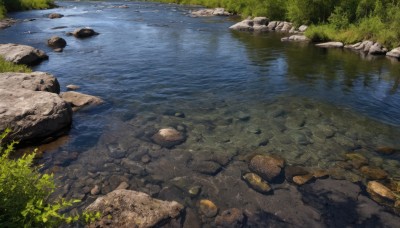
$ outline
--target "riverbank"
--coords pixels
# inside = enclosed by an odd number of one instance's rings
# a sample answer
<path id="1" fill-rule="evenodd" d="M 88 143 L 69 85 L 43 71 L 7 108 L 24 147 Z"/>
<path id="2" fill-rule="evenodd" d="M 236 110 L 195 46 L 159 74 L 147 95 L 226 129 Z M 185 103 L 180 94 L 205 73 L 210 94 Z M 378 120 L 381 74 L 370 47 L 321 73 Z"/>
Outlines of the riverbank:
<path id="1" fill-rule="evenodd" d="M 0 1 L 0 19 L 4 19 L 7 15 L 7 12 L 21 11 L 25 10 L 40 9 L 47 9 L 52 8 L 56 6 L 54 2 L 54 0 L 2 0 L 4 1 Z"/>
<path id="2" fill-rule="evenodd" d="M 326 1 L 316 2 L 309 0 L 295 0 L 285 1 L 281 0 L 247 1 L 242 0 L 236 1 L 222 0 L 224 1 L 210 0 L 159 0 L 162 2 L 171 2 L 181 4 L 193 4 L 202 5 L 206 7 L 223 7 L 228 11 L 234 13 L 239 14 L 244 18 L 250 16 L 254 17 L 259 16 L 267 17 L 271 20 L 286 20 L 291 22 L 297 26 L 304 24 L 310 25 L 310 29 L 306 32 L 306 36 L 313 41 L 319 42 L 332 41 L 339 41 L 345 44 L 352 44 L 366 40 L 370 40 L 380 43 L 389 49 L 400 46 L 400 14 L 400 5 L 399 1 L 383 2 L 379 0 L 366 2 L 364 1 Z"/>

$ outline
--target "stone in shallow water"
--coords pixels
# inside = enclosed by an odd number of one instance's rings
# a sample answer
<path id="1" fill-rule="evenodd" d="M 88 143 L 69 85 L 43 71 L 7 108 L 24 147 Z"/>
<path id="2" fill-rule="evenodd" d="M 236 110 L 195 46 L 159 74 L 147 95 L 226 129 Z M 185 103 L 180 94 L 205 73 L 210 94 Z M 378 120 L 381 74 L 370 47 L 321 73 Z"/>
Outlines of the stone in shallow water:
<path id="1" fill-rule="evenodd" d="M 303 185 L 307 183 L 313 179 L 314 178 L 313 174 L 309 173 L 311 174 L 309 174 L 298 176 L 294 176 L 293 178 L 293 182 L 298 185 Z"/>
<path id="2" fill-rule="evenodd" d="M 141 228 L 150 227 L 154 227 L 162 221 L 167 223 L 174 219 L 178 219 L 181 217 L 181 213 L 184 207 L 180 204 L 174 201 L 171 202 L 155 199 L 144 193 L 130 190 L 116 190 L 103 197 L 99 198 L 85 209 L 91 212 L 99 211 L 102 215 L 102 217 L 99 221 L 89 225 L 89 227 L 98 227 L 99 224 L 106 219 L 110 220 L 108 227 L 136 227 Z"/>
<path id="3" fill-rule="evenodd" d="M 292 182 L 293 182 L 293 177 L 298 176 L 306 175 L 310 173 L 303 167 L 299 166 L 287 166 L 289 167 L 285 167 L 285 177 L 287 181 Z"/>
<path id="4" fill-rule="evenodd" d="M 169 148 L 171 148 L 184 142 L 185 140 L 185 136 L 180 132 L 173 128 L 162 128 L 164 129 L 160 129 L 157 133 L 152 136 L 152 140 L 157 144 L 164 147 Z"/>
<path id="5" fill-rule="evenodd" d="M 220 216 L 217 216 L 215 220 L 215 224 L 220 227 L 233 228 L 240 228 L 244 226 L 245 221 L 245 217 L 243 213 L 240 209 L 236 208 L 232 208 L 222 212 Z"/>
<path id="6" fill-rule="evenodd" d="M 375 151 L 380 154 L 386 155 L 390 155 L 395 153 L 399 151 L 400 150 L 390 147 L 383 146 L 381 147 L 376 148 L 376 150 Z"/>
<path id="7" fill-rule="evenodd" d="M 378 182 L 374 181 L 369 181 L 367 187 L 367 191 L 371 196 L 371 198 L 378 202 L 383 202 L 389 200 L 389 201 L 393 201 L 397 198 L 396 197 L 391 190 L 382 184 Z"/>
<path id="8" fill-rule="evenodd" d="M 191 187 L 188 191 L 188 193 L 192 196 L 190 197 L 195 197 L 200 194 L 201 190 L 201 186 L 195 186 Z"/>
<path id="9" fill-rule="evenodd" d="M 242 178 L 251 188 L 261 193 L 266 194 L 272 192 L 272 189 L 268 183 L 269 182 L 264 181 L 261 177 L 254 173 L 246 173 Z"/>
<path id="10" fill-rule="evenodd" d="M 200 206 L 199 204 L 201 214 L 209 218 L 215 217 L 217 215 L 218 211 L 218 207 L 211 201 L 207 199 L 204 199 L 200 200 Z"/>
<path id="11" fill-rule="evenodd" d="M 221 169 L 221 165 L 215 162 L 211 161 L 200 161 L 193 164 L 193 170 L 194 170 L 203 174 L 212 175 L 216 175 Z"/>
<path id="12" fill-rule="evenodd" d="M 358 153 L 348 153 L 344 156 L 349 160 L 353 167 L 357 169 L 360 168 L 360 167 L 368 164 L 368 159 L 366 158 L 362 155 Z"/>
<path id="13" fill-rule="evenodd" d="M 366 166 L 362 166 L 360 170 L 362 174 L 366 176 L 368 179 L 375 180 L 386 179 L 388 175 L 387 172 L 377 167 Z"/>
<path id="14" fill-rule="evenodd" d="M 98 195 L 100 192 L 100 187 L 97 185 L 95 185 L 90 191 L 91 195 Z"/>
<path id="15" fill-rule="evenodd" d="M 249 169 L 260 176 L 264 179 L 268 181 L 272 181 L 273 180 L 281 174 L 282 170 L 283 167 L 284 169 L 285 162 L 281 157 L 274 155 L 255 155 L 251 160 L 249 164 Z"/>

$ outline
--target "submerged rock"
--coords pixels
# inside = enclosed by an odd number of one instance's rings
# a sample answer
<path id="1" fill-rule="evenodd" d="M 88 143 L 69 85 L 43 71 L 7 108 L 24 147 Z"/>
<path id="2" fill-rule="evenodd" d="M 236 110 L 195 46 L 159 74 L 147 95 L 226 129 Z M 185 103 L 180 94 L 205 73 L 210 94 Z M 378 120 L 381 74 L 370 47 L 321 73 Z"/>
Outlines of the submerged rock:
<path id="1" fill-rule="evenodd" d="M 152 140 L 157 144 L 164 147 L 169 148 L 171 148 L 184 142 L 185 141 L 185 137 L 183 133 L 180 132 L 173 128 L 162 128 L 164 129 L 160 129 L 157 133 L 152 136 Z"/>
<path id="2" fill-rule="evenodd" d="M 86 38 L 96 35 L 100 34 L 96 32 L 93 29 L 89 28 L 79 28 L 75 30 L 71 34 L 77 38 Z"/>
<path id="3" fill-rule="evenodd" d="M 364 157 L 364 156 L 358 153 L 349 153 L 345 154 L 345 156 L 351 163 L 354 168 L 359 169 L 360 167 L 368 164 L 368 159 Z"/>
<path id="4" fill-rule="evenodd" d="M 264 179 L 268 181 L 272 181 L 281 174 L 283 167 L 284 169 L 285 162 L 281 157 L 274 155 L 255 155 L 251 160 L 249 164 L 249 169 L 260 176 Z"/>
<path id="5" fill-rule="evenodd" d="M 10 43 L 6 44 L 0 44 L 0 56 L 4 58 L 7 61 L 12 62 L 17 64 L 34 65 L 39 63 L 44 60 L 48 59 L 48 57 L 45 52 L 30 46 Z"/>
<path id="6" fill-rule="evenodd" d="M 380 147 L 376 148 L 376 150 L 375 151 L 380 154 L 387 155 L 391 155 L 399 151 L 400 151 L 400 150 L 390 147 L 383 146 L 385 147 Z"/>
<path id="7" fill-rule="evenodd" d="M 363 166 L 360 170 L 362 174 L 366 176 L 369 179 L 373 180 L 377 180 L 386 179 L 388 176 L 387 172 L 382 169 L 378 168 L 379 167 Z"/>
<path id="8" fill-rule="evenodd" d="M 240 209 L 236 208 L 232 208 L 222 212 L 221 215 L 217 216 L 215 220 L 215 224 L 220 227 L 227 228 L 240 228 L 244 226 L 245 224 L 245 217 L 243 213 Z"/>
<path id="9" fill-rule="evenodd" d="M 80 109 L 81 108 L 88 106 L 100 105 L 101 104 L 105 102 L 100 98 L 95 96 L 93 96 L 76 92 L 72 91 L 67 91 L 69 92 L 64 92 L 60 94 L 61 98 L 67 102 L 71 105 L 74 111 L 76 111 Z"/>
<path id="10" fill-rule="evenodd" d="M 388 200 L 391 201 L 395 201 L 396 199 L 395 195 L 393 193 L 390 189 L 378 182 L 374 181 L 369 181 L 367 185 L 367 191 L 370 195 L 372 199 L 378 202 L 382 202 L 381 203 Z"/>
<path id="11" fill-rule="evenodd" d="M 250 187 L 259 192 L 263 194 L 267 194 L 271 192 L 272 192 L 272 188 L 270 186 L 267 181 L 265 181 L 258 175 L 254 173 L 246 173 L 242 178 Z"/>
<path id="12" fill-rule="evenodd" d="M 221 165 L 215 162 L 211 161 L 200 161 L 193 164 L 193 170 L 194 170 L 203 174 L 212 175 L 216 175 L 221 169 L 222 168 Z"/>
<path id="13" fill-rule="evenodd" d="M 202 199 L 201 201 L 200 199 L 199 207 L 201 214 L 209 218 L 215 217 L 217 215 L 218 211 L 218 207 L 211 201 L 207 199 Z"/>
<path id="14" fill-rule="evenodd" d="M 86 208 L 86 211 L 99 212 L 103 215 L 99 222 L 97 221 L 89 225 L 89 227 L 135 227 L 142 228 L 153 227 L 157 225 L 161 222 L 167 223 L 173 219 L 179 219 L 182 211 L 184 207 L 180 204 L 174 201 L 171 202 L 155 199 L 144 193 L 128 190 L 121 189 L 109 193 L 105 196 L 98 199 Z"/>
<path id="15" fill-rule="evenodd" d="M 293 178 L 293 182 L 298 185 L 303 185 L 307 183 L 313 179 L 314 177 L 315 176 L 311 173 L 309 174 L 297 176 L 294 176 Z"/>

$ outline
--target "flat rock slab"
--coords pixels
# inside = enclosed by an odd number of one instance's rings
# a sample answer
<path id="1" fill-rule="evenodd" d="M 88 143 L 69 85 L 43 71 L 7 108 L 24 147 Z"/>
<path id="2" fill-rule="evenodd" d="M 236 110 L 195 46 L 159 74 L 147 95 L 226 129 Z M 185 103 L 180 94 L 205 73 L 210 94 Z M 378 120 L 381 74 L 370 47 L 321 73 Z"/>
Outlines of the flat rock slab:
<path id="1" fill-rule="evenodd" d="M 71 105 L 74 111 L 76 111 L 86 106 L 93 106 L 102 104 L 104 102 L 101 98 L 94 96 L 72 91 L 68 91 L 60 94 L 61 98 L 67 102 Z"/>
<path id="2" fill-rule="evenodd" d="M 184 207 L 180 204 L 174 201 L 171 202 L 155 199 L 144 193 L 130 190 L 120 189 L 109 193 L 105 196 L 99 198 L 85 209 L 94 212 L 98 211 L 102 213 L 102 219 L 89 225 L 89 227 L 135 227 L 140 228 L 155 227 L 162 222 L 167 224 L 169 220 L 177 219 L 179 218 Z"/>
<path id="3" fill-rule="evenodd" d="M 60 131 L 70 125 L 72 121 L 72 113 L 70 105 L 61 99 L 57 94 L 53 93 L 38 91 L 33 91 L 25 89 L 19 89 L 11 91 L 7 89 L 0 88 L 0 132 L 3 132 L 7 128 L 12 128 L 12 133 L 8 138 L 23 141 L 42 139 Z"/>
<path id="4" fill-rule="evenodd" d="M 341 42 L 324 42 L 326 43 L 322 43 L 316 44 L 317 47 L 326 48 L 343 48 L 344 46 L 345 45 Z"/>
<path id="5" fill-rule="evenodd" d="M 48 57 L 45 52 L 30 46 L 17 44 L 7 43 L 9 44 L 0 44 L 0 56 L 4 58 L 7 61 L 12 62 L 17 64 L 34 65 L 39 63 L 44 60 L 48 59 Z"/>
<path id="6" fill-rule="evenodd" d="M 7 90 L 26 89 L 33 91 L 45 91 L 58 94 L 60 91 L 60 86 L 58 81 L 53 75 L 43 72 L 21 73 L 7 72 L 9 73 L 0 73 L 0 87 Z"/>

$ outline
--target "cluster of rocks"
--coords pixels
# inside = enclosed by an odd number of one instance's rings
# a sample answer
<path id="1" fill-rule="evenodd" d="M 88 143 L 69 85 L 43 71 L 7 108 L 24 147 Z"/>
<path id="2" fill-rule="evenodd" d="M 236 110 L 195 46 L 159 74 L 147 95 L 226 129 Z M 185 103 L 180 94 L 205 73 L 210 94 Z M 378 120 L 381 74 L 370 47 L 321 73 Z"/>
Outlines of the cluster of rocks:
<path id="1" fill-rule="evenodd" d="M 0 105 L 0 131 L 2 132 L 7 128 L 12 128 L 12 134 L 7 138 L 24 141 L 40 140 L 58 133 L 69 127 L 72 120 L 72 111 L 84 106 L 103 103 L 100 98 L 95 97 L 75 92 L 68 92 L 60 94 L 60 86 L 56 78 L 51 74 L 40 72 L 35 72 L 31 73 L 0 73 L 0 96 L 2 101 Z M 45 52 L 34 48 L 30 46 L 15 44 L 0 44 L 0 55 L 7 61 L 19 64 L 33 65 L 38 63 L 44 59 L 48 58 Z"/>
<path id="2" fill-rule="evenodd" d="M 317 47 L 326 48 L 343 48 L 362 53 L 362 54 L 375 55 L 386 55 L 386 56 L 395 58 L 399 59 L 400 57 L 400 48 L 395 48 L 390 51 L 381 44 L 378 42 L 371 41 L 369 40 L 364 40 L 366 41 L 359 42 L 355 44 L 347 45 L 345 45 L 341 42 L 328 42 L 320 43 L 316 44 Z"/>
<path id="3" fill-rule="evenodd" d="M 16 23 L 17 21 L 15 19 L 9 18 L 5 18 L 7 19 L 1 19 L 0 22 L 0 29 L 4 29 L 9 27 Z"/>
<path id="4" fill-rule="evenodd" d="M 232 16 L 233 14 L 227 11 L 223 8 L 216 8 L 214 9 L 203 9 L 192 11 L 191 14 L 194 17 L 202 17 L 219 16 Z"/>
<path id="5" fill-rule="evenodd" d="M 299 31 L 295 29 L 292 23 L 284 21 L 270 21 L 268 18 L 264 17 L 256 17 L 252 19 L 250 18 L 249 18 L 235 24 L 230 27 L 229 28 L 233 30 L 244 31 L 265 32 L 269 31 L 286 32 L 290 32 L 295 33 L 299 32 Z M 301 29 L 302 30 L 306 27 L 302 26 Z"/>

